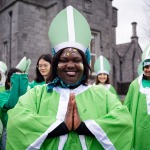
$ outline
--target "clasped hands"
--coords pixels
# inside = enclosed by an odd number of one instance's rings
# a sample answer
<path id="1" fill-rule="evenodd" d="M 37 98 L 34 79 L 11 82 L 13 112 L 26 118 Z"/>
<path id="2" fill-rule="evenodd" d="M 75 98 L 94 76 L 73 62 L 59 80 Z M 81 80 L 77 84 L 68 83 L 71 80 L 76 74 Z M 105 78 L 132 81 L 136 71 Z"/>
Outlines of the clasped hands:
<path id="1" fill-rule="evenodd" d="M 80 118 L 76 104 L 75 98 L 75 94 L 74 93 L 70 93 L 68 105 L 67 110 L 65 117 L 65 121 L 64 121 L 69 131 L 72 130 L 76 130 L 79 126 L 81 122 Z"/>

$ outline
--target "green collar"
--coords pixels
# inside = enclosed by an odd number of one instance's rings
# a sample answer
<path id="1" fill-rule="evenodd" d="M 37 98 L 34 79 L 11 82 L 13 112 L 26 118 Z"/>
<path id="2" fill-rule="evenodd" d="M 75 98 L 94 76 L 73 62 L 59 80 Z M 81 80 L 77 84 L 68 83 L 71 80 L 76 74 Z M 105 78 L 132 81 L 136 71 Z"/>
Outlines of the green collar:
<path id="1" fill-rule="evenodd" d="M 150 89 L 150 80 L 147 80 L 143 79 L 142 82 L 142 84 L 144 88 L 149 87 Z"/>

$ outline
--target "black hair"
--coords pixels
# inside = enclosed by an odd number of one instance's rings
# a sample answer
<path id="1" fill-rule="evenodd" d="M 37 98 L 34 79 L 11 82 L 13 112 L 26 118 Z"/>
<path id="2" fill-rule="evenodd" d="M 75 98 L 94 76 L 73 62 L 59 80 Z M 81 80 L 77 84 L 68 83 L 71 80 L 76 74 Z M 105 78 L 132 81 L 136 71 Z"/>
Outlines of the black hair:
<path id="1" fill-rule="evenodd" d="M 13 74 L 14 73 L 18 72 L 22 73 L 24 72 L 17 68 L 12 68 L 8 71 L 7 76 L 5 83 L 5 88 L 6 90 L 10 89 L 10 81 L 11 77 Z"/>
<path id="2" fill-rule="evenodd" d="M 51 54 L 43 54 L 38 58 L 36 66 L 36 76 L 35 81 L 39 83 L 43 82 L 44 81 L 45 81 L 44 77 L 43 77 L 38 68 L 39 62 L 41 59 L 42 59 L 50 63 L 51 65 L 52 61 L 52 57 Z"/>
<path id="3" fill-rule="evenodd" d="M 47 78 L 46 83 L 52 82 L 57 76 L 57 68 L 60 57 L 64 49 L 63 49 L 59 51 L 53 56 L 52 63 L 51 72 L 49 76 Z M 85 79 L 80 83 L 86 85 L 87 85 L 89 76 L 89 74 L 91 71 L 91 69 L 86 59 L 84 52 L 80 50 L 77 51 L 80 53 L 80 54 L 83 60 L 84 70 L 83 76 L 84 75 L 85 75 Z"/>

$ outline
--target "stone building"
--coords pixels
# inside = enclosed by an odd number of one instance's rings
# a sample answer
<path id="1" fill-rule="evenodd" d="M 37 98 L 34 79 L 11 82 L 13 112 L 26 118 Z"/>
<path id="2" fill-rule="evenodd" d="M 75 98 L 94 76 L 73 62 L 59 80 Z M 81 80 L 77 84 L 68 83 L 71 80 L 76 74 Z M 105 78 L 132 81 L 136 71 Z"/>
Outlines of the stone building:
<path id="1" fill-rule="evenodd" d="M 141 58 L 142 50 L 138 42 L 138 37 L 136 31 L 136 27 L 137 23 L 135 22 L 133 22 L 132 25 L 132 33 L 131 42 L 127 43 L 123 43 L 123 44 L 116 45 L 116 49 L 114 53 L 113 60 L 113 68 L 116 70 L 113 70 L 114 76 L 116 78 L 116 82 L 114 82 L 115 86 L 117 89 L 118 93 L 124 95 L 126 94 L 130 83 L 138 76 L 137 71 L 137 67 L 140 62 L 141 62 Z"/>
<path id="2" fill-rule="evenodd" d="M 136 77 L 136 73 L 137 63 L 140 59 L 141 49 L 138 44 L 138 38 L 133 37 L 129 47 L 127 46 L 116 45 L 116 38 L 117 16 L 117 8 L 112 7 L 112 0 L 53 0 L 1 0 L 0 3 L 0 60 L 5 61 L 9 68 L 16 66 L 23 56 L 27 56 L 27 58 L 31 58 L 32 64 L 30 68 L 29 75 L 30 80 L 34 79 L 34 75 L 36 62 L 39 56 L 44 53 L 51 53 L 51 46 L 48 37 L 48 31 L 50 24 L 52 20 L 57 14 L 61 10 L 65 8 L 66 6 L 71 5 L 81 12 L 85 17 L 89 23 L 92 31 L 92 38 L 90 47 L 91 51 L 92 58 L 91 63 L 92 69 L 96 58 L 101 54 L 108 58 L 110 62 L 111 66 L 111 71 L 110 75 L 112 84 L 118 89 L 122 83 L 130 82 Z M 134 75 L 132 74 L 133 70 L 130 70 L 130 65 L 135 62 L 133 67 L 134 71 Z M 94 71 L 91 75 L 91 82 L 93 82 L 95 75 L 94 77 Z M 134 54 L 133 59 L 131 59 L 130 53 Z M 126 71 L 121 67 L 125 67 Z M 130 74 L 132 77 L 128 77 Z M 128 51 L 125 50 L 127 47 Z"/>

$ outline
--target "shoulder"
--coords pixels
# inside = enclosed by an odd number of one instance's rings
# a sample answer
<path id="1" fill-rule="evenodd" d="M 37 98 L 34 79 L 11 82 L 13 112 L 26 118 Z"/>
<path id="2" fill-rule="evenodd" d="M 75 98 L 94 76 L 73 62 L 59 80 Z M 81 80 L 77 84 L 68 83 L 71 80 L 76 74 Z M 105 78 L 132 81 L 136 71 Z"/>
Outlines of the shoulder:
<path id="1" fill-rule="evenodd" d="M 108 90 L 102 85 L 98 84 L 100 85 L 91 85 L 89 89 L 93 92 L 95 93 L 99 93 L 97 94 L 102 93 L 107 93 Z"/>
<path id="2" fill-rule="evenodd" d="M 138 86 L 140 84 L 138 82 L 139 78 L 134 79 L 131 83 L 130 86 L 130 87 L 133 86 Z"/>

